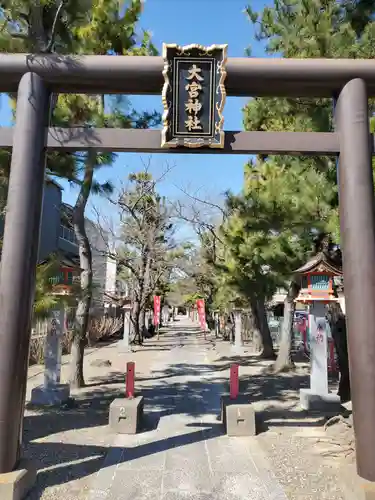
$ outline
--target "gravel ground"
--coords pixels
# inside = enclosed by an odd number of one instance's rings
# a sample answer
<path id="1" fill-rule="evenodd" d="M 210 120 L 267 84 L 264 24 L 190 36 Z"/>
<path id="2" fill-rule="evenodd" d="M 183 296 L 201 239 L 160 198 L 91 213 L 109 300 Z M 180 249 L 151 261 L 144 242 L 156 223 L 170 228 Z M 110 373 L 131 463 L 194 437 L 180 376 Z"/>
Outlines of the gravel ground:
<path id="1" fill-rule="evenodd" d="M 94 476 L 100 469 L 108 449 L 112 444 L 115 436 L 108 432 L 108 407 L 112 399 L 124 392 L 124 368 L 128 359 L 136 360 L 136 373 L 140 378 L 148 375 L 151 360 L 160 353 L 158 346 L 150 342 L 146 348 L 134 348 L 135 354 L 118 355 L 117 344 L 88 350 L 85 359 L 86 388 L 73 391 L 72 395 L 75 399 L 75 405 L 54 409 L 37 410 L 28 406 L 32 388 L 43 383 L 43 367 L 34 366 L 30 367 L 27 391 L 27 402 L 24 421 L 23 455 L 33 460 L 38 468 L 37 484 L 25 500 L 82 500 L 86 499 L 89 486 Z M 68 357 L 64 356 L 62 370 L 62 382 L 67 379 Z M 111 366 L 97 366 L 98 360 L 111 362 Z"/>
<path id="2" fill-rule="evenodd" d="M 136 373 L 139 379 L 150 377 L 151 366 L 156 356 L 163 356 L 163 351 L 168 350 L 168 346 L 161 347 L 156 340 L 152 339 L 134 354 L 120 356 L 115 345 L 90 350 L 85 359 L 86 388 L 73 392 L 77 402 L 75 407 L 41 411 L 29 408 L 25 411 L 24 432 L 24 455 L 35 460 L 39 471 L 37 484 L 26 500 L 86 500 L 87 492 L 95 474 L 100 469 L 107 450 L 115 438 L 107 430 L 108 406 L 112 399 L 124 391 L 124 366 L 130 358 L 136 361 Z M 354 483 L 355 474 L 353 465 L 342 459 L 322 457 L 322 451 L 312 438 L 324 435 L 322 418 L 310 418 L 303 412 L 298 410 L 299 388 L 308 385 L 307 364 L 300 364 L 296 373 L 275 376 L 263 373 L 271 363 L 258 360 L 252 352 L 245 352 L 244 356 L 238 359 L 240 366 L 240 391 L 249 393 L 259 416 L 259 433 L 257 440 L 273 466 L 274 472 L 291 500 L 357 500 L 353 487 L 348 495 L 347 481 Z M 214 341 L 208 356 L 214 372 L 218 368 L 221 377 L 229 377 L 229 366 L 236 359 L 231 356 L 228 343 Z M 31 367 L 28 387 L 28 399 L 33 387 L 43 382 L 43 372 L 37 367 Z M 110 360 L 111 366 L 92 366 L 91 362 L 99 360 Z M 67 368 L 64 364 L 62 371 L 62 380 L 66 378 Z M 343 474 L 346 480 L 344 485 Z"/>
<path id="3" fill-rule="evenodd" d="M 309 386 L 308 375 L 309 365 L 303 362 L 297 364 L 297 372 L 274 375 L 266 373 L 272 362 L 259 360 L 249 350 L 246 362 L 238 358 L 241 384 L 241 391 L 250 395 L 257 411 L 259 433 L 257 439 L 261 447 L 266 454 L 277 478 L 283 487 L 290 500 L 356 500 L 361 498 L 356 479 L 355 467 L 352 454 L 348 459 L 343 456 L 333 457 L 330 452 L 337 451 L 337 446 L 326 446 L 327 432 L 323 429 L 328 417 L 314 417 L 299 409 L 299 388 Z M 227 359 L 228 347 L 220 342 L 215 346 L 218 353 L 217 363 Z M 335 382 L 331 381 L 331 390 L 336 391 L 337 387 Z M 328 450 L 328 457 L 323 456 Z"/>
<path id="4" fill-rule="evenodd" d="M 342 489 L 340 480 L 336 468 L 325 464 L 311 453 L 311 447 L 306 439 L 293 436 L 292 432 L 291 431 L 278 434 L 260 436 L 261 445 L 266 452 L 270 461 L 273 466 L 276 476 L 284 488 L 290 500 L 347 500 L 345 493 Z"/>

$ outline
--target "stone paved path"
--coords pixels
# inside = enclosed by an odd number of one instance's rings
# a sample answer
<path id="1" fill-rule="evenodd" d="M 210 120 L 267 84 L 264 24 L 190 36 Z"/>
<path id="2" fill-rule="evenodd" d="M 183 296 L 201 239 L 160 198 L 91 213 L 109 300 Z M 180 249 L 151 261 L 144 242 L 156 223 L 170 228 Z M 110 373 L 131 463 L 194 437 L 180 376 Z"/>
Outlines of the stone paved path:
<path id="1" fill-rule="evenodd" d="M 160 348 L 152 363 L 151 376 L 137 381 L 137 387 L 145 397 L 147 420 L 147 428 L 135 436 L 116 435 L 102 467 L 93 477 L 87 500 L 223 500 L 288 500 L 272 471 L 266 458 L 257 443 L 256 438 L 229 438 L 223 434 L 218 417 L 220 410 L 220 397 L 224 390 L 224 372 L 212 366 L 209 361 L 212 346 L 187 319 L 182 319 L 160 338 Z"/>

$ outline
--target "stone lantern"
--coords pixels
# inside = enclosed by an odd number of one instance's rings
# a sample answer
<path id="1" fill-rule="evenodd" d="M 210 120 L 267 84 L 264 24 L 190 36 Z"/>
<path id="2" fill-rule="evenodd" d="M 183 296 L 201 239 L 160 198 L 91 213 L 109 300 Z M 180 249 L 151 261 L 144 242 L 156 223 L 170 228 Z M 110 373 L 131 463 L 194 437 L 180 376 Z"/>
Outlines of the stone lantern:
<path id="1" fill-rule="evenodd" d="M 52 290 L 50 294 L 60 299 L 49 313 L 48 328 L 44 348 L 44 383 L 33 388 L 31 394 L 31 404 L 38 406 L 46 406 L 63 404 L 69 400 L 70 396 L 70 386 L 66 383 L 61 383 L 62 345 L 62 341 L 67 328 L 66 321 L 66 308 L 62 299 L 73 295 L 74 288 L 73 286 L 77 278 L 79 279 L 80 268 L 76 260 L 71 259 L 60 252 L 55 258 L 59 261 L 59 267 L 58 274 L 50 278 L 49 282 L 52 286 Z M 37 265 L 42 267 L 51 261 L 49 257 Z"/>
<path id="2" fill-rule="evenodd" d="M 302 408 L 306 410 L 322 410 L 329 409 L 336 410 L 340 403 L 340 397 L 328 391 L 328 335 L 329 329 L 326 317 L 326 305 L 330 302 L 340 300 L 334 296 L 334 279 L 343 275 L 342 270 L 322 251 L 294 272 L 299 276 L 301 288 L 296 302 L 308 304 L 308 325 L 310 340 L 310 358 L 311 362 L 310 381 L 310 389 L 300 389 L 300 403 Z"/>

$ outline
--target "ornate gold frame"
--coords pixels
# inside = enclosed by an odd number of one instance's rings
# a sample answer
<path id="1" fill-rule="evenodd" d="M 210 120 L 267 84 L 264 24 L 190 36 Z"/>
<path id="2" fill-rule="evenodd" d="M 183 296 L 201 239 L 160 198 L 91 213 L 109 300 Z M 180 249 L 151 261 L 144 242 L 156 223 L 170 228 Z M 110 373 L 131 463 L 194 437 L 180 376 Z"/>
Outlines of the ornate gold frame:
<path id="1" fill-rule="evenodd" d="M 212 148 L 224 148 L 225 134 L 223 129 L 224 123 L 224 118 L 223 114 L 226 98 L 226 91 L 224 83 L 227 75 L 225 66 L 227 59 L 227 44 L 212 45 L 207 47 L 197 44 L 192 44 L 185 46 L 180 46 L 176 44 L 167 44 L 163 43 L 163 52 L 164 66 L 163 71 L 164 83 L 162 91 L 163 114 L 162 118 L 163 124 L 163 128 L 161 136 L 161 148 L 176 148 L 180 146 L 191 148 L 207 147 Z M 201 51 L 203 55 L 210 56 L 213 50 L 222 50 L 223 57 L 217 66 L 217 71 L 220 75 L 220 79 L 215 92 L 220 93 L 221 97 L 220 103 L 216 101 L 216 109 L 218 114 L 219 120 L 214 124 L 216 132 L 220 138 L 218 142 L 208 142 L 202 139 L 202 142 L 192 142 L 187 138 L 181 138 L 173 142 L 167 141 L 167 134 L 170 126 L 169 119 L 170 108 L 167 97 L 167 93 L 171 86 L 168 74 L 170 67 L 167 57 L 167 48 L 173 48 L 179 51 L 179 56 L 183 54 L 187 55 L 188 51 L 192 49 L 197 49 Z"/>

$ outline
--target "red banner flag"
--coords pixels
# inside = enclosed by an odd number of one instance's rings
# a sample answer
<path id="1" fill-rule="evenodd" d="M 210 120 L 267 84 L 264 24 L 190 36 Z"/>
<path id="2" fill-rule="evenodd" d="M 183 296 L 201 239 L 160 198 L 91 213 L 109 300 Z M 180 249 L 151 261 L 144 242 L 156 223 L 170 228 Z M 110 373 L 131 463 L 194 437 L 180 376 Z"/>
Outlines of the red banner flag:
<path id="1" fill-rule="evenodd" d="M 160 301 L 161 297 L 159 296 L 154 296 L 154 325 L 157 326 L 160 324 Z"/>
<path id="2" fill-rule="evenodd" d="M 200 324 L 202 330 L 205 330 L 206 328 L 205 308 L 205 303 L 204 299 L 199 299 L 195 302 L 197 303 L 198 316 Z"/>

